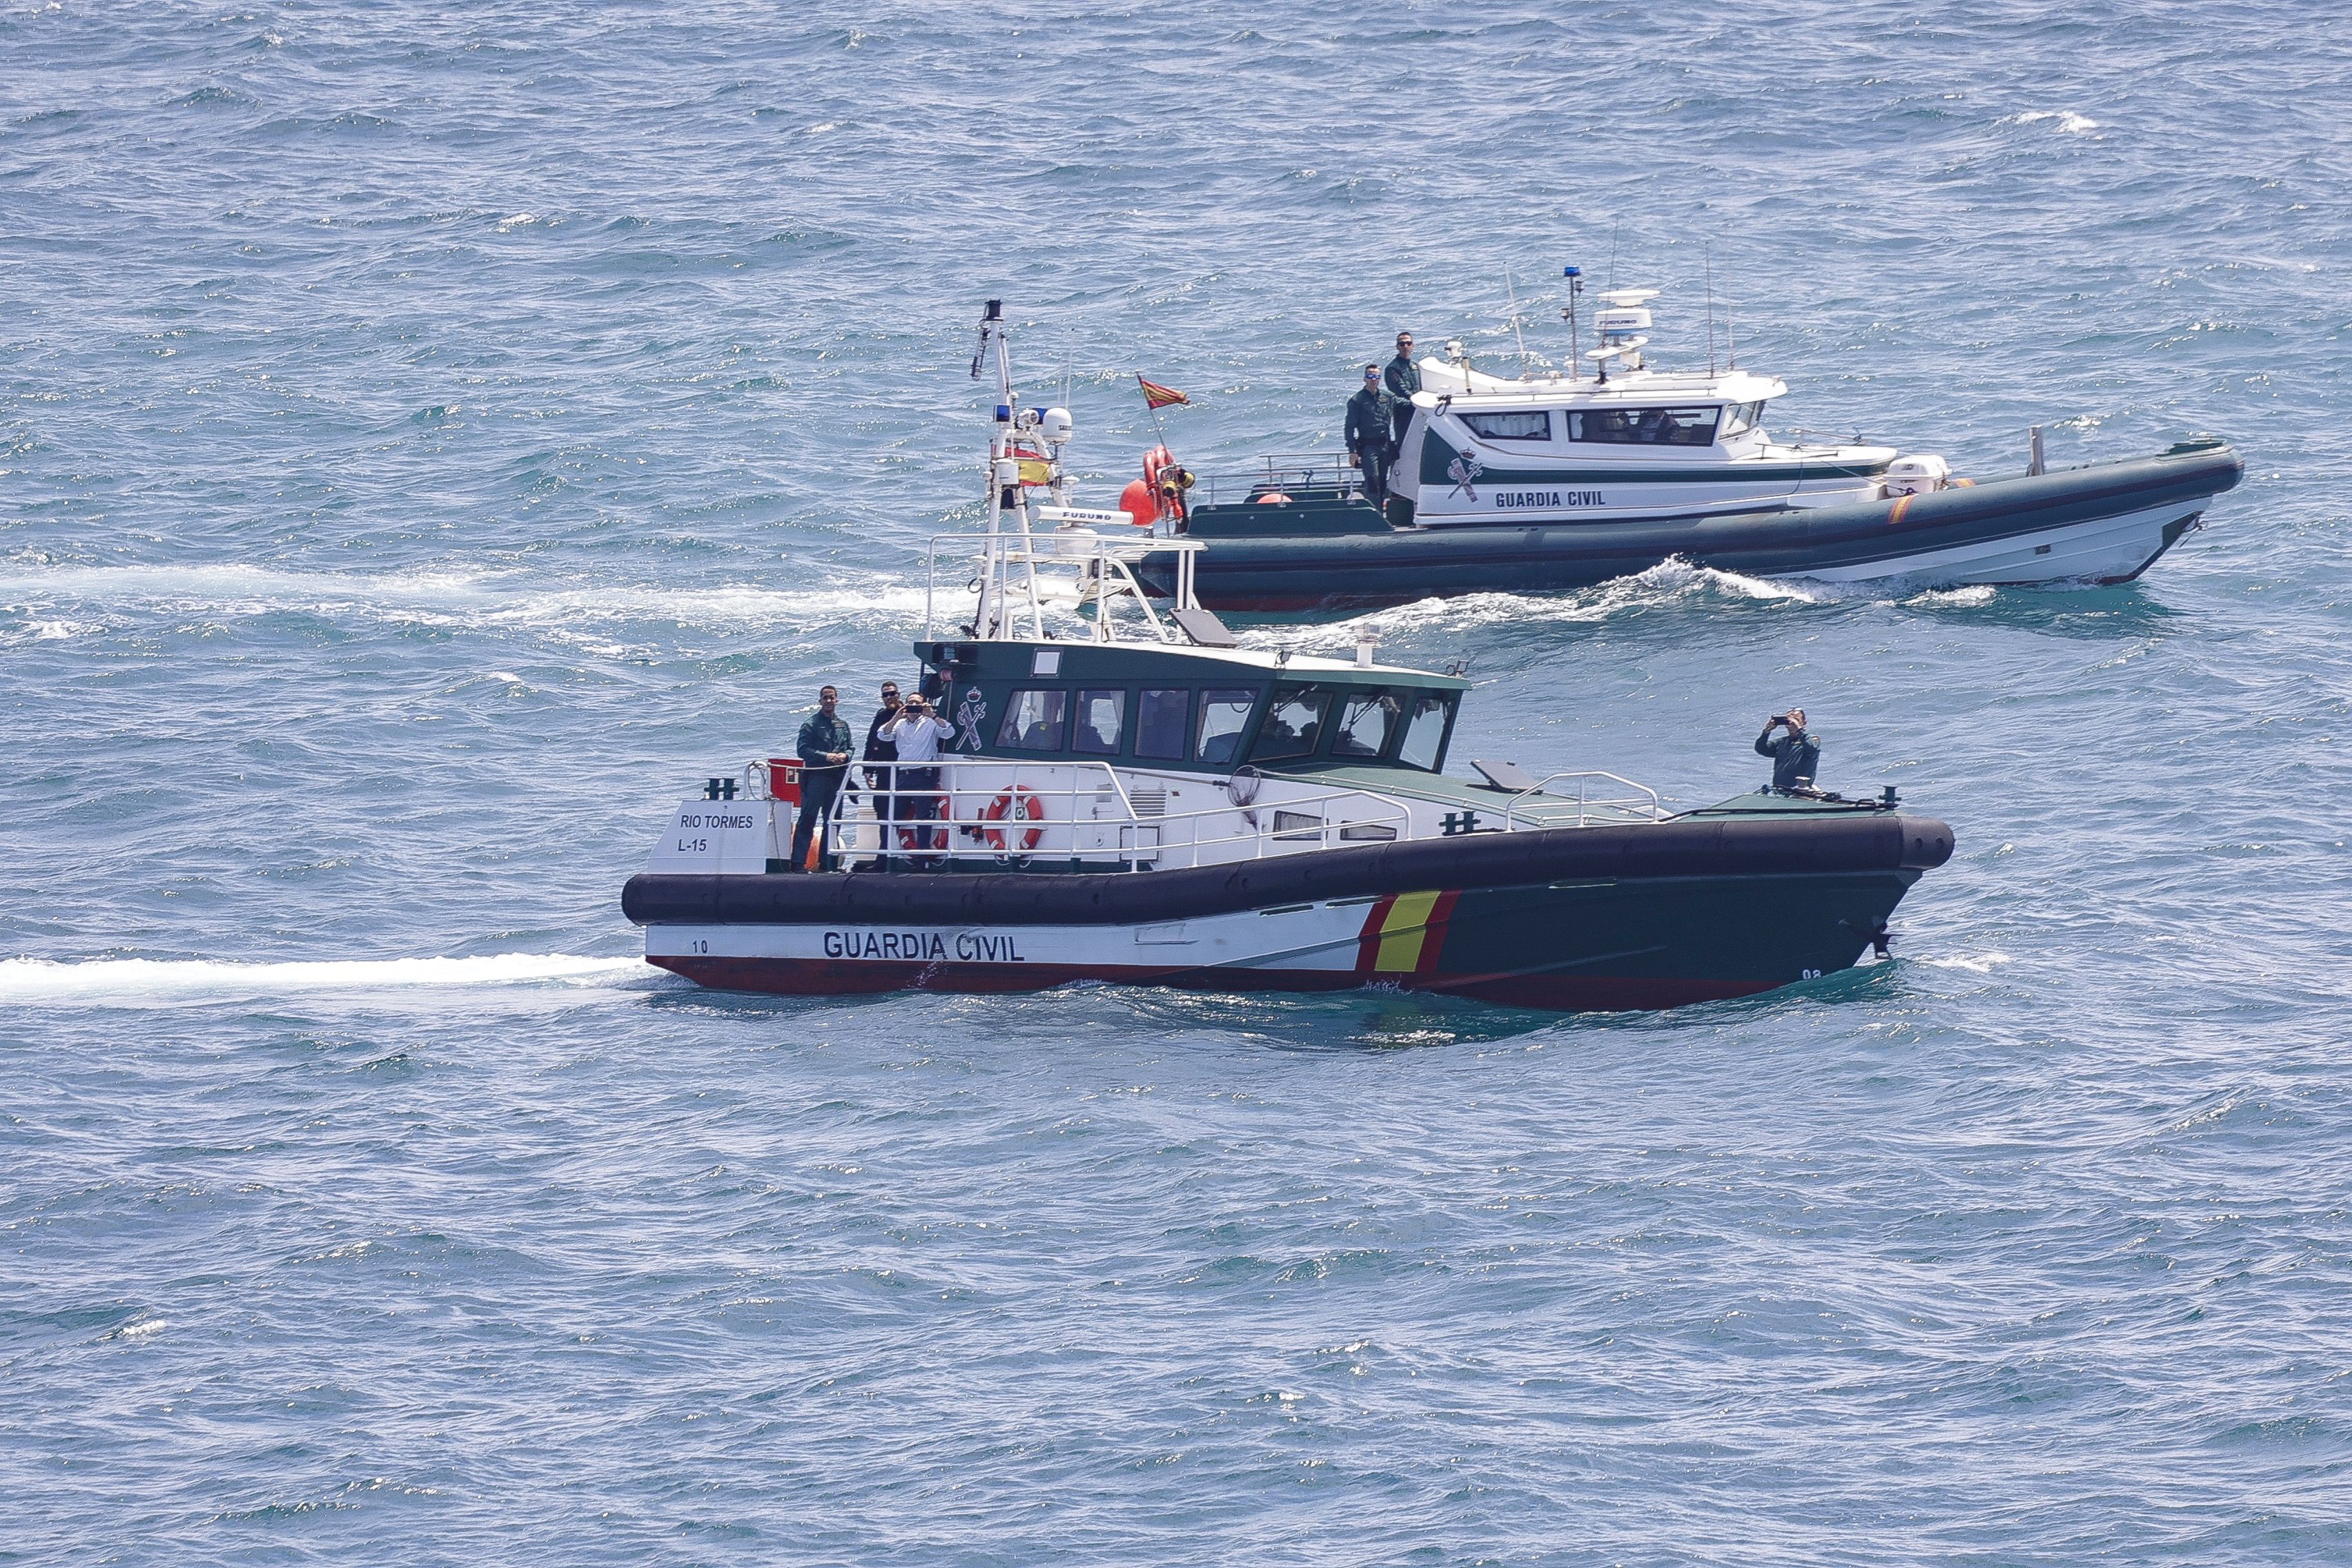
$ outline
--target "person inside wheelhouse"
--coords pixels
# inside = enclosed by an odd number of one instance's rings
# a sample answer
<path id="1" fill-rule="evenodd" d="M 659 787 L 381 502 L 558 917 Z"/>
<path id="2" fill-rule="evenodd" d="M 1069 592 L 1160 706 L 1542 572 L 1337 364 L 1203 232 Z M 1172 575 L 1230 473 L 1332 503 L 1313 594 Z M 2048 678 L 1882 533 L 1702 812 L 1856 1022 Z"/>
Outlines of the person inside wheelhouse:
<path id="1" fill-rule="evenodd" d="M 1125 686 L 1080 679 L 1069 685 L 1023 684 L 988 696 L 1002 716 L 986 733 L 991 744 L 964 750 L 963 756 L 1017 754 L 1106 762 L 1149 769 L 1156 763 L 1224 771 L 1244 764 L 1394 766 L 1435 773 L 1441 766 L 1460 693 L 1403 685 L 1290 680 L 1267 685 Z"/>
<path id="2" fill-rule="evenodd" d="M 1643 407 L 1571 410 L 1568 413 L 1569 438 L 1572 441 L 1610 444 L 1706 447 L 1715 443 L 1721 409 L 1719 405 L 1688 407 Z"/>

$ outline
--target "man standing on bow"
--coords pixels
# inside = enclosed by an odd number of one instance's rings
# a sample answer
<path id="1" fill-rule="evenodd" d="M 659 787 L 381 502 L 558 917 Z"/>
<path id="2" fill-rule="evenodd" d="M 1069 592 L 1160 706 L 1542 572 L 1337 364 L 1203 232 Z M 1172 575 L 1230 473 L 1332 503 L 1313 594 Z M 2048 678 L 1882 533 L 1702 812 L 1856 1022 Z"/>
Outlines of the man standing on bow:
<path id="1" fill-rule="evenodd" d="M 1413 339 L 1409 331 L 1401 331 L 1396 338 L 1396 354 L 1383 369 L 1383 385 L 1391 403 L 1392 423 L 1390 446 L 1392 454 L 1402 449 L 1406 430 L 1413 412 L 1412 396 L 1423 389 L 1420 374 L 1412 357 Z"/>
<path id="2" fill-rule="evenodd" d="M 845 778 L 853 734 L 848 725 L 838 717 L 836 689 L 829 685 L 820 689 L 818 711 L 801 725 L 795 748 L 802 765 L 802 802 L 794 831 L 789 871 L 804 871 L 813 838 L 819 839 L 820 868 L 829 868 L 824 858 L 830 852 L 828 818 Z"/>
<path id="3" fill-rule="evenodd" d="M 1813 788 L 1821 747 L 1820 738 L 1805 730 L 1806 716 L 1802 708 L 1791 707 L 1785 714 L 1772 715 L 1753 747 L 1759 755 L 1772 758 L 1774 764 L 1771 788 L 1780 794 Z M 1788 732 L 1777 740 L 1773 739 L 1773 730 L 1785 726 Z"/>
<path id="4" fill-rule="evenodd" d="M 1367 363 L 1363 372 L 1363 384 L 1347 404 L 1345 438 L 1351 466 L 1362 470 L 1366 496 L 1377 507 L 1385 507 L 1387 493 L 1387 471 L 1392 453 L 1390 418 L 1378 365 Z"/>

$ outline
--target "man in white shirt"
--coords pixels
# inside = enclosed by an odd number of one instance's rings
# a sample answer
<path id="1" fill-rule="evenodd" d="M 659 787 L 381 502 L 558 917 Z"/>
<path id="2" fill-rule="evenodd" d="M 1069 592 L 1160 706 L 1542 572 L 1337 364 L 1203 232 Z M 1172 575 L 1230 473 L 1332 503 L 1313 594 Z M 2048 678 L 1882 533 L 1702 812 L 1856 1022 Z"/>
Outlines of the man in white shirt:
<path id="1" fill-rule="evenodd" d="M 941 743 L 953 735 L 952 727 L 933 710 L 928 700 L 919 693 L 907 698 L 897 719 L 882 726 L 879 733 L 897 748 L 895 818 L 900 822 L 931 822 L 938 818 L 941 799 L 938 793 L 941 771 L 937 765 Z M 902 848 L 931 849 L 947 847 L 945 830 L 925 826 L 900 830 Z M 917 865 L 925 869 L 936 862 L 919 858 Z"/>

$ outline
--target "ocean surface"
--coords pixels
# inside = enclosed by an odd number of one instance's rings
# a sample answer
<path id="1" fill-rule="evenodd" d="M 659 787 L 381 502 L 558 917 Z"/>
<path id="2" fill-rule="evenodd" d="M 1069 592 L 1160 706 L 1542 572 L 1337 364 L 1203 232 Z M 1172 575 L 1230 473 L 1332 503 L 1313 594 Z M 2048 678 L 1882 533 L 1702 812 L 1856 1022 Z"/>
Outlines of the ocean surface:
<path id="1" fill-rule="evenodd" d="M 1896 5 L 1086 6 L 98 5 L 0 8 L 0 1563 L 2204 1564 L 2352 1563 L 2352 26 L 2290 4 Z M 989 395 L 967 375 L 981 300 L 1006 300 L 1025 392 L 1074 408 L 1089 500 L 1108 504 L 1150 437 L 1134 374 L 1190 391 L 1166 434 L 1200 472 L 1335 442 L 1356 369 L 1403 326 L 1494 363 L 1564 356 L 1559 268 L 1661 289 L 1654 363 L 1704 363 L 1707 324 L 1793 388 L 1772 419 L 2016 472 L 2038 423 L 2055 465 L 2145 454 L 2200 431 L 2237 444 L 2247 480 L 2134 586 L 1864 595 L 1671 567 L 1561 599 L 1497 595 L 1248 636 L 1469 668 L 1478 685 L 1454 752 L 1628 773 L 1691 805 L 1752 788 L 1763 716 L 1799 701 L 1827 737 L 1824 780 L 1947 817 L 1960 847 L 1897 910 L 1895 960 L 1749 1001 L 1657 1016 L 1566 1016 L 1377 993 L 1295 998 L 1079 987 L 1031 996 L 782 1001 L 700 993 L 647 968 L 616 897 L 680 795 L 788 742 L 817 685 L 908 678 L 929 535 L 971 527 Z"/>

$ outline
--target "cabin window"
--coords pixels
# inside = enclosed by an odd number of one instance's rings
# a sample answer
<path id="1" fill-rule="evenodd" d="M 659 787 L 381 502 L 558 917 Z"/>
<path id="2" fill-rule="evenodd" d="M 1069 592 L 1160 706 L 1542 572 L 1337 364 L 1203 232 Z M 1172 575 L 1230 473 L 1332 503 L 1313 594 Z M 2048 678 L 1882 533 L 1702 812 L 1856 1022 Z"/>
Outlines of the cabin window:
<path id="1" fill-rule="evenodd" d="M 1706 447 L 1713 444 L 1721 408 L 1715 406 L 1675 408 L 1618 408 L 1579 410 L 1569 415 L 1570 440 L 1586 442 Z"/>
<path id="2" fill-rule="evenodd" d="M 1486 440 L 1549 441 L 1550 437 L 1550 419 L 1547 410 L 1493 413 L 1458 413 L 1456 416 L 1472 434 Z"/>
<path id="3" fill-rule="evenodd" d="M 1402 707 L 1393 694 L 1377 691 L 1350 693 L 1343 700 L 1339 724 L 1331 747 L 1331 755 L 1340 758 L 1376 758 L 1383 754 L 1402 716 Z"/>
<path id="4" fill-rule="evenodd" d="M 1082 689 L 1077 693 L 1076 727 L 1073 737 L 1073 750 L 1084 753 L 1115 756 L 1120 750 L 1126 692 L 1116 689 Z"/>
<path id="5" fill-rule="evenodd" d="M 1027 751 L 1054 752 L 1063 750 L 1069 693 L 1057 689 L 1023 689 L 1014 692 L 998 731 L 997 746 Z"/>
<path id="6" fill-rule="evenodd" d="M 1447 695 L 1422 694 L 1410 699 L 1403 739 L 1397 759 L 1402 764 L 1424 771 L 1436 771 L 1443 758 L 1446 735 L 1454 710 L 1455 698 Z"/>
<path id="7" fill-rule="evenodd" d="M 1328 689 L 1294 687 L 1277 688 L 1250 753 L 1252 762 L 1275 761 L 1312 756 L 1320 742 L 1333 695 Z"/>
<path id="8" fill-rule="evenodd" d="M 1746 432 L 1757 424 L 1763 404 L 1761 400 L 1727 406 L 1720 435 L 1726 438 Z"/>
<path id="9" fill-rule="evenodd" d="M 1139 758 L 1151 758 L 1181 761 L 1187 753 L 1187 722 L 1190 702 L 1189 689 L 1143 689 L 1139 695 L 1136 754 Z"/>
<path id="10" fill-rule="evenodd" d="M 1237 761 L 1240 743 L 1257 695 L 1253 689 L 1208 689 L 1202 693 L 1195 756 L 1197 761 L 1215 766 L 1229 766 Z"/>

